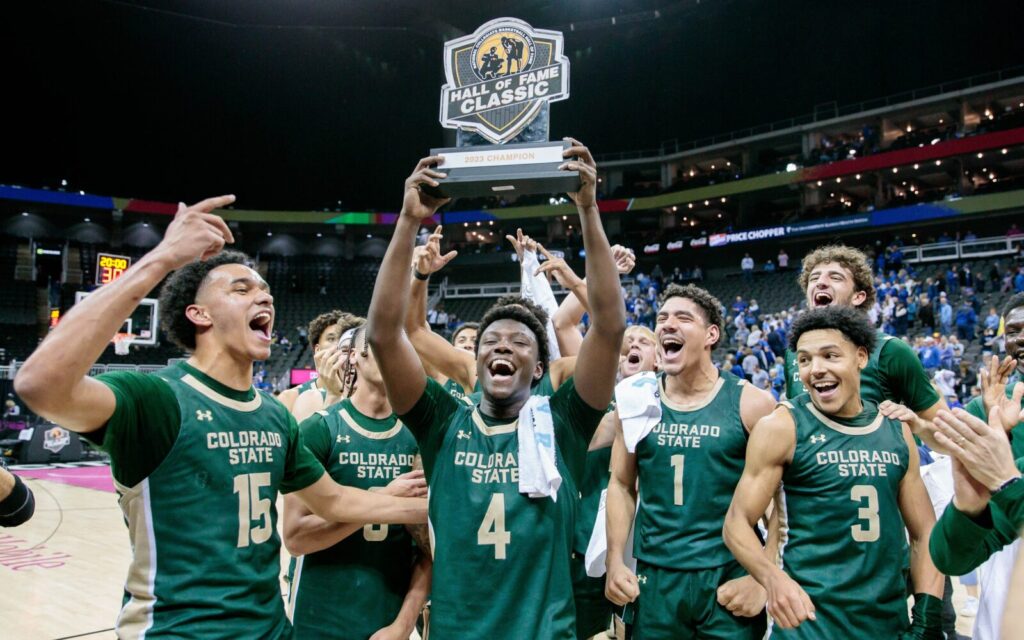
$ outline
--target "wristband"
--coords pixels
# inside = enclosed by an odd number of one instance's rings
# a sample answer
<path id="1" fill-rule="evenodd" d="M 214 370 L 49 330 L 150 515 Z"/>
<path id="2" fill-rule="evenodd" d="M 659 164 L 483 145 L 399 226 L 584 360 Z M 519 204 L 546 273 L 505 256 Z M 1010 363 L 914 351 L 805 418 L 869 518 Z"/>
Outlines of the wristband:
<path id="1" fill-rule="evenodd" d="M 420 272 L 414 267 L 413 272 L 415 278 L 422 281 L 426 281 L 430 279 L 430 274 L 424 274 Z"/>
<path id="2" fill-rule="evenodd" d="M 1019 475 L 1009 479 L 1003 483 L 996 489 L 990 492 L 990 496 L 994 496 L 1015 483 L 1021 480 L 1021 476 Z"/>
<path id="3" fill-rule="evenodd" d="M 33 494 L 19 477 L 15 475 L 15 483 L 10 494 L 4 499 L 0 501 L 0 527 L 13 527 L 24 523 L 32 517 L 35 505 Z"/>

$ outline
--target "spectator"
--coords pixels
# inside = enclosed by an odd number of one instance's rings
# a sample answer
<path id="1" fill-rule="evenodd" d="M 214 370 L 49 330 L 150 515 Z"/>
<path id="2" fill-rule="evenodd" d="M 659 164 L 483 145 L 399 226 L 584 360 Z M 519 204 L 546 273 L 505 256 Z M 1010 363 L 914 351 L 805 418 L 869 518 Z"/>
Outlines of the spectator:
<path id="1" fill-rule="evenodd" d="M 940 294 L 939 305 L 939 320 L 940 332 L 944 335 L 948 335 L 952 333 L 953 317 L 952 307 L 950 306 L 944 293 Z"/>
<path id="2" fill-rule="evenodd" d="M 967 360 L 963 360 L 960 364 L 960 373 L 957 385 L 957 389 L 960 400 L 963 402 L 969 399 L 975 386 L 978 385 L 978 378 L 971 361 Z"/>
<path id="3" fill-rule="evenodd" d="M 894 335 L 899 336 L 903 336 L 907 334 L 908 326 L 908 310 L 906 304 L 902 301 L 897 301 L 894 312 L 893 323 Z"/>
<path id="4" fill-rule="evenodd" d="M 1021 230 L 1016 223 L 1012 223 L 1006 233 L 1006 237 L 1015 237 L 1024 234 L 1024 231 Z"/>
<path id="5" fill-rule="evenodd" d="M 772 273 L 776 270 L 774 262 L 770 259 L 768 259 L 764 266 L 764 271 L 767 273 Z"/>
<path id="6" fill-rule="evenodd" d="M 955 388 L 956 382 L 954 372 L 945 368 L 941 368 L 934 374 L 933 379 L 942 396 L 948 398 L 950 397 L 957 398 Z"/>
<path id="7" fill-rule="evenodd" d="M 755 364 L 751 376 L 751 381 L 754 386 L 759 389 L 768 389 L 769 375 L 765 369 L 762 369 L 760 364 Z"/>
<path id="8" fill-rule="evenodd" d="M 698 281 L 703 281 L 703 275 L 701 267 L 698 264 L 693 270 L 691 276 L 692 279 Z"/>
<path id="9" fill-rule="evenodd" d="M 783 358 L 785 353 L 786 335 L 784 329 L 779 325 L 768 333 L 767 340 L 770 349 L 777 358 Z"/>
<path id="10" fill-rule="evenodd" d="M 732 306 L 732 311 L 739 316 L 748 308 L 748 304 L 743 300 L 742 296 L 737 295 L 735 300 Z"/>
<path id="11" fill-rule="evenodd" d="M 760 366 L 758 359 L 750 348 L 747 348 L 742 351 L 745 355 L 742 360 L 742 367 L 745 377 L 748 381 L 752 381 L 752 376 L 755 369 Z"/>
<path id="12" fill-rule="evenodd" d="M 968 300 L 964 299 L 961 304 L 956 313 L 956 321 L 957 337 L 961 340 L 972 341 L 975 336 L 975 326 L 977 322 L 977 317 L 973 308 L 970 304 Z"/>
<path id="13" fill-rule="evenodd" d="M 732 362 L 732 366 L 730 370 L 731 373 L 740 378 L 745 378 L 746 376 L 745 372 L 741 364 L 737 361 L 740 356 L 742 352 L 737 351 L 735 357 Z"/>
<path id="14" fill-rule="evenodd" d="M 999 330 L 999 313 L 994 306 L 988 308 L 988 315 L 985 316 L 985 329 L 991 329 L 993 332 Z"/>
<path id="15" fill-rule="evenodd" d="M 924 346 L 919 352 L 919 357 L 924 368 L 930 373 L 938 369 L 940 365 L 940 353 L 936 345 L 933 337 L 927 336 L 924 340 Z"/>
<path id="16" fill-rule="evenodd" d="M 299 345 L 305 346 L 308 342 L 308 329 L 306 325 L 300 325 L 297 327 L 297 331 L 299 339 Z"/>
<path id="17" fill-rule="evenodd" d="M 1024 293 L 1024 266 L 1018 267 L 1016 276 L 1014 278 L 1014 293 Z"/>
<path id="18" fill-rule="evenodd" d="M 784 249 L 780 249 L 779 253 L 777 257 L 777 262 L 779 270 L 784 270 L 788 269 L 789 256 Z"/>
<path id="19" fill-rule="evenodd" d="M 741 268 L 745 279 L 749 281 L 753 280 L 754 261 L 750 254 L 746 253 L 741 261 Z"/>
<path id="20" fill-rule="evenodd" d="M 977 239 L 976 235 L 972 230 L 968 230 L 965 234 L 962 239 L 964 241 L 972 241 Z"/>

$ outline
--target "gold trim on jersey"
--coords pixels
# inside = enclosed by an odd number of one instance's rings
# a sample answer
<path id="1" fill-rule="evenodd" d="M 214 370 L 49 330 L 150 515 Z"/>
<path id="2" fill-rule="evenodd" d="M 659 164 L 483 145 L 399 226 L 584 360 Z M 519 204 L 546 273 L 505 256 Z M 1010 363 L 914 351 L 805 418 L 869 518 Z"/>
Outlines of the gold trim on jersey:
<path id="1" fill-rule="evenodd" d="M 484 435 L 488 436 L 501 435 L 511 433 L 517 430 L 518 426 L 518 419 L 512 422 L 504 424 L 492 426 L 488 426 L 480 415 L 478 410 L 474 409 L 472 413 L 472 418 L 476 426 Z"/>
<path id="2" fill-rule="evenodd" d="M 713 402 L 723 387 L 725 382 L 724 377 L 720 376 L 702 404 L 689 407 L 685 407 L 669 399 L 664 386 L 664 377 L 659 378 L 659 389 L 662 403 L 671 409 L 684 412 L 691 412 L 703 409 Z"/>
<path id="3" fill-rule="evenodd" d="M 337 413 L 345 423 L 355 432 L 366 438 L 374 440 L 383 440 L 392 438 L 400 433 L 404 425 L 400 420 L 397 420 L 395 425 L 389 430 L 382 432 L 374 432 L 366 429 L 358 424 L 346 409 L 342 409 Z"/>
<path id="4" fill-rule="evenodd" d="M 876 431 L 881 425 L 884 419 L 884 416 L 880 411 L 872 422 L 862 427 L 855 427 L 841 424 L 831 419 L 819 411 L 811 401 L 804 405 L 818 420 L 830 428 L 843 434 L 857 436 L 870 434 Z"/>
<path id="5" fill-rule="evenodd" d="M 180 380 L 209 399 L 228 408 L 245 412 L 251 412 L 260 408 L 262 403 L 262 396 L 257 392 L 251 401 L 238 401 L 227 397 L 215 391 L 190 374 L 186 374 Z"/>
<path id="6" fill-rule="evenodd" d="M 133 487 L 128 488 L 115 481 L 114 483 L 120 494 L 119 503 L 128 525 L 133 554 L 124 588 L 131 596 L 120 611 L 116 623 L 117 637 L 127 639 L 142 638 L 152 626 L 155 601 L 155 586 L 157 553 L 153 528 L 148 478 Z"/>
<path id="7" fill-rule="evenodd" d="M 294 623 L 294 616 L 297 599 L 297 594 L 299 587 L 305 555 L 295 557 L 296 563 L 291 582 L 289 586 L 289 596 L 287 606 L 287 611 L 289 619 Z"/>

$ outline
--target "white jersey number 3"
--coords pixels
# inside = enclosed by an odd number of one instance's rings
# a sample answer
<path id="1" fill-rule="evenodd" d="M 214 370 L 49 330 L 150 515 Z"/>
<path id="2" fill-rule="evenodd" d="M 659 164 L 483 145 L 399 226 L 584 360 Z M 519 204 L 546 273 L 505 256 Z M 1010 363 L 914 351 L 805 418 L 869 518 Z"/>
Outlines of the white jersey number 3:
<path id="1" fill-rule="evenodd" d="M 861 504 L 865 498 L 867 504 L 858 508 L 858 519 L 866 522 L 866 527 L 860 524 L 851 526 L 851 535 L 856 542 L 873 542 L 878 540 L 880 536 L 879 506 L 877 489 L 871 485 L 856 485 L 851 488 L 850 499 Z"/>

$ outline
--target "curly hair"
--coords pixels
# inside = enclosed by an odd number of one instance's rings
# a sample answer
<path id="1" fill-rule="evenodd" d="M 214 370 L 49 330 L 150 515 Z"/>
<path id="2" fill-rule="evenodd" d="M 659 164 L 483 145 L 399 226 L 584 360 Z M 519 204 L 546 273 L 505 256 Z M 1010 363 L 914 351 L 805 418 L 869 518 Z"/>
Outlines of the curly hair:
<path id="1" fill-rule="evenodd" d="M 719 338 L 711 347 L 713 351 L 725 334 L 722 306 L 719 300 L 705 289 L 692 284 L 680 285 L 676 283 L 669 283 L 658 300 L 659 308 L 672 298 L 678 297 L 690 300 L 702 310 L 705 320 L 708 324 L 717 326 L 719 330 Z"/>
<path id="2" fill-rule="evenodd" d="M 196 327 L 185 315 L 186 308 L 195 303 L 198 291 L 210 272 L 218 267 L 229 264 L 240 264 L 254 269 L 254 264 L 250 257 L 240 251 L 228 250 L 220 253 L 205 261 L 196 260 L 176 270 L 166 281 L 159 296 L 159 317 L 161 326 L 171 342 L 187 351 L 193 351 L 196 347 Z"/>
<path id="3" fill-rule="evenodd" d="M 476 352 L 480 352 L 480 341 L 489 325 L 499 320 L 508 319 L 523 323 L 534 335 L 539 349 L 539 360 L 544 371 L 547 371 L 550 358 L 546 327 L 549 316 L 544 310 L 530 300 L 513 295 L 500 297 L 485 313 L 479 324 L 476 342 Z M 540 381 L 534 380 L 532 384 L 536 385 Z"/>
<path id="4" fill-rule="evenodd" d="M 1009 298 L 1002 311 L 1002 317 L 1004 318 L 1010 314 L 1011 312 L 1019 307 L 1024 307 L 1024 293 L 1017 293 Z"/>
<path id="5" fill-rule="evenodd" d="M 458 325 L 451 337 L 451 341 L 454 345 L 459 335 L 459 334 L 466 330 L 474 330 L 479 334 L 480 323 L 474 322 L 465 322 Z"/>
<path id="6" fill-rule="evenodd" d="M 321 314 L 315 317 L 308 325 L 308 337 L 310 345 L 316 345 L 325 330 L 329 327 L 335 325 L 339 325 L 339 335 L 351 328 L 359 325 L 365 323 L 365 319 L 350 313 L 335 309 Z"/>
<path id="7" fill-rule="evenodd" d="M 799 339 L 806 332 L 816 330 L 837 330 L 856 346 L 865 348 L 869 354 L 873 351 L 877 341 L 876 331 L 866 316 L 856 308 L 841 306 L 830 306 L 810 310 L 800 315 L 793 323 L 790 331 L 789 344 L 789 349 L 796 352 Z"/>
<path id="8" fill-rule="evenodd" d="M 876 293 L 873 282 L 873 276 L 869 260 L 863 252 L 855 248 L 844 245 L 826 245 L 816 249 L 804 257 L 798 280 L 801 290 L 806 293 L 812 271 L 818 265 L 832 262 L 837 263 L 852 274 L 855 292 L 863 291 L 866 295 L 865 299 L 858 308 L 866 311 L 872 307 L 876 299 Z"/>

